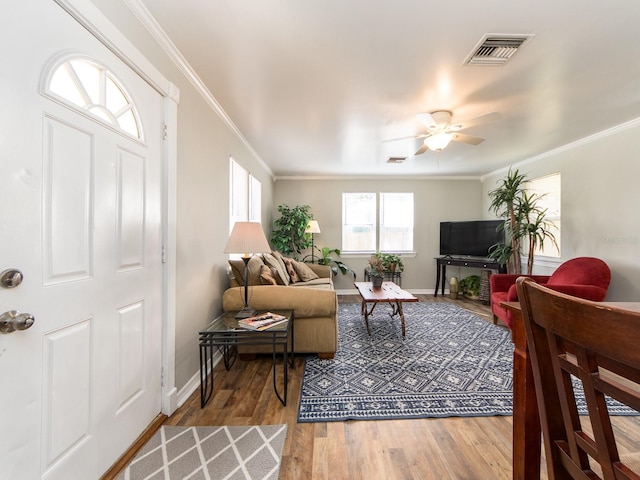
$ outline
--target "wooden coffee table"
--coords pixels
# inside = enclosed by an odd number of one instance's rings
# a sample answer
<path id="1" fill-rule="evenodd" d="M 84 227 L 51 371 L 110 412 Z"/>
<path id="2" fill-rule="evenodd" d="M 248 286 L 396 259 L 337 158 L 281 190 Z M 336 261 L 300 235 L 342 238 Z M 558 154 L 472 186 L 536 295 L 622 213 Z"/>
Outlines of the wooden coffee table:
<path id="1" fill-rule="evenodd" d="M 403 302 L 418 302 L 417 298 L 408 292 L 402 290 L 399 286 L 392 282 L 383 282 L 381 288 L 374 288 L 372 282 L 354 282 L 362 301 L 361 308 L 361 312 L 364 316 L 366 328 L 369 335 L 371 334 L 368 321 L 369 317 L 373 312 L 378 303 L 386 303 L 390 304 L 392 308 L 391 317 L 397 316 L 400 318 L 403 338 L 405 335 L 405 321 L 402 306 Z M 367 307 L 368 303 L 372 304 L 369 310 Z"/>

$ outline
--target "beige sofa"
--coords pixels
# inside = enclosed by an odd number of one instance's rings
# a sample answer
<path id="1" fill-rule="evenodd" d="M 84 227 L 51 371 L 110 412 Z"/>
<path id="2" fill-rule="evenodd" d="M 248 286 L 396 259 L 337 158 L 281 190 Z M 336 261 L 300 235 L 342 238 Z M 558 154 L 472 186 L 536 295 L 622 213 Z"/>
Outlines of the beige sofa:
<path id="1" fill-rule="evenodd" d="M 333 286 L 330 267 L 312 264 L 306 264 L 319 278 L 303 281 L 291 282 L 287 285 L 265 285 L 256 280 L 256 272 L 260 269 L 264 270 L 257 260 L 250 261 L 250 276 L 248 296 L 248 304 L 258 311 L 266 311 L 282 309 L 290 309 L 294 311 L 295 353 L 316 353 L 322 358 L 332 358 L 337 349 L 338 324 L 337 319 L 337 296 Z M 230 280 L 230 287 L 223 295 L 223 308 L 225 312 L 241 310 L 244 305 L 244 287 L 240 285 L 242 278 L 237 263 L 232 265 Z M 245 346 L 241 353 L 267 353 L 271 351 L 269 346 Z"/>

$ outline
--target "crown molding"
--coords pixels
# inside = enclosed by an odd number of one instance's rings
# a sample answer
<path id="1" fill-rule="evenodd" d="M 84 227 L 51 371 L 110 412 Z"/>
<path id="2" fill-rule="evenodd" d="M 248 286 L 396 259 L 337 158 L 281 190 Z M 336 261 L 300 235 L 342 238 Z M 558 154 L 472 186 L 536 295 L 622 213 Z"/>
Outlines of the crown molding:
<path id="1" fill-rule="evenodd" d="M 515 168 L 519 169 L 524 166 L 541 160 L 594 142 L 632 128 L 640 126 L 640 117 L 626 122 L 583 138 L 556 148 L 535 156 L 518 162 L 510 166 L 502 168 L 481 176 L 480 179 L 483 181 L 492 176 L 506 174 L 511 169 Z"/>
<path id="2" fill-rule="evenodd" d="M 382 180 L 386 181 L 399 180 L 428 180 L 439 181 L 443 180 L 450 181 L 462 180 L 477 181 L 481 181 L 482 176 L 440 176 L 418 175 L 371 175 L 367 176 L 354 174 L 355 175 L 331 175 L 313 176 L 309 175 L 287 176 L 278 176 L 274 177 L 274 181 L 285 180 L 306 181 L 329 180 L 346 180 L 350 181 L 357 180 L 369 181 Z"/>

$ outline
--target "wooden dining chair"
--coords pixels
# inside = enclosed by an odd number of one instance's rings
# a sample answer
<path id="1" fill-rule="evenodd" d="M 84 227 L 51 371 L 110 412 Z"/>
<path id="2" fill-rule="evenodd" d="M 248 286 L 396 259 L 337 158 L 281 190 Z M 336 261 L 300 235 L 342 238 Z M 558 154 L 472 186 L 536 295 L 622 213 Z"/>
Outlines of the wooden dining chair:
<path id="1" fill-rule="evenodd" d="M 620 456 L 605 399 L 606 395 L 640 411 L 640 313 L 601 304 L 560 293 L 539 285 L 533 279 L 523 277 L 517 281 L 518 295 L 520 299 L 529 352 L 532 364 L 548 472 L 549 480 L 580 479 L 629 479 L 640 480 L 640 456 L 633 454 Z M 585 418 L 579 416 L 571 376 L 580 379 L 584 392 L 592 434 L 582 429 Z"/>

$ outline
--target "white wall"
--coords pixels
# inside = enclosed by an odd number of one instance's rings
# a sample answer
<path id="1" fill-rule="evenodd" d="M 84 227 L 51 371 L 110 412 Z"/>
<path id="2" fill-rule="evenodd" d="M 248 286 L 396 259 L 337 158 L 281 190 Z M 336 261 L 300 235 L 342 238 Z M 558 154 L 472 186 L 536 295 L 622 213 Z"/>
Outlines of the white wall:
<path id="1" fill-rule="evenodd" d="M 413 179 L 373 179 L 361 180 L 355 179 L 307 179 L 277 180 L 275 185 L 273 213 L 273 219 L 278 218 L 277 205 L 284 204 L 291 206 L 302 204 L 310 205 L 311 211 L 319 222 L 322 233 L 315 235 L 315 244 L 320 247 L 341 248 L 342 192 L 413 192 L 415 221 L 414 240 L 415 257 L 404 259 L 405 269 L 402 279 L 403 288 L 416 291 L 423 290 L 434 290 L 436 277 L 436 264 L 434 258 L 439 254 L 439 222 L 444 221 L 471 220 L 482 219 L 485 215 L 480 198 L 482 193 L 482 185 L 480 180 Z M 343 261 L 356 271 L 359 281 L 363 281 L 363 272 L 368 259 L 368 255 L 356 257 L 343 257 Z M 340 290 L 354 289 L 350 278 L 339 274 L 336 279 L 336 288 Z M 457 269 L 450 269 L 453 273 L 457 274 Z"/>
<path id="2" fill-rule="evenodd" d="M 575 143 L 514 167 L 531 179 L 557 172 L 561 172 L 561 219 L 562 223 L 561 238 L 562 249 L 561 261 L 580 256 L 593 256 L 603 259 L 612 270 L 612 280 L 607 297 L 609 301 L 640 301 L 640 215 L 638 211 L 640 204 L 640 189 L 637 184 L 640 177 L 640 121 Z M 483 192 L 484 210 L 488 208 L 488 192 L 496 187 L 496 181 L 506 175 L 506 170 L 483 179 Z"/>

